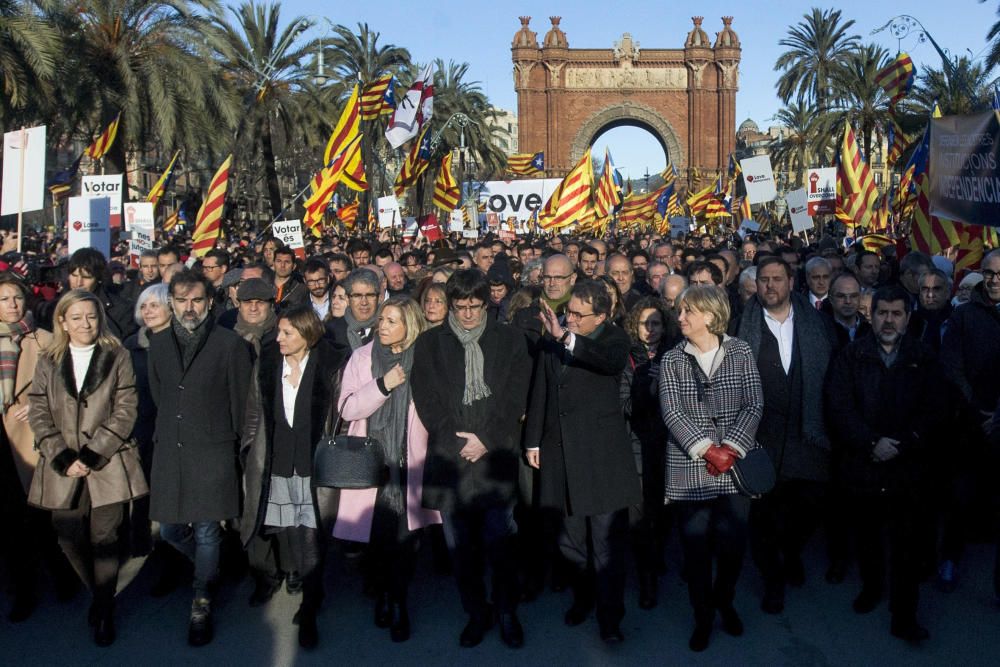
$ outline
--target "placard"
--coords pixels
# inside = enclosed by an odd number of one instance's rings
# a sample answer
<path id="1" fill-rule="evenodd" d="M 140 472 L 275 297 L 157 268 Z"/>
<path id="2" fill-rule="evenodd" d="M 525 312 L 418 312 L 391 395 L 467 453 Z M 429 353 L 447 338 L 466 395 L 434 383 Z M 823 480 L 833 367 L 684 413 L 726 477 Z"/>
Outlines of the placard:
<path id="1" fill-rule="evenodd" d="M 560 184 L 562 179 L 534 179 L 506 181 L 490 181 L 483 183 L 478 196 L 479 202 L 483 205 L 487 213 L 493 212 L 503 219 L 513 216 L 522 222 L 527 222 L 532 216 L 548 199 Z"/>
<path id="2" fill-rule="evenodd" d="M 291 220 L 287 221 L 280 221 L 273 223 L 271 228 L 273 236 L 280 241 L 286 246 L 293 249 L 299 249 L 304 248 L 303 234 L 300 220 Z"/>
<path id="3" fill-rule="evenodd" d="M 112 175 L 89 175 L 81 177 L 81 196 L 88 198 L 108 197 L 110 201 L 110 224 L 113 229 L 121 226 L 122 218 L 122 188 L 123 179 L 121 173 Z"/>
<path id="4" fill-rule="evenodd" d="M 389 228 L 401 223 L 399 206 L 397 198 L 392 194 L 387 196 L 378 198 L 377 202 L 378 214 L 378 224 L 380 229 Z"/>
<path id="5" fill-rule="evenodd" d="M 461 232 L 464 228 L 464 221 L 462 209 L 456 209 L 451 211 L 449 219 L 449 230 L 452 232 Z"/>
<path id="6" fill-rule="evenodd" d="M 674 216 L 669 219 L 671 237 L 674 238 L 681 236 L 692 230 L 691 224 L 692 222 L 690 218 L 681 216 Z"/>
<path id="7" fill-rule="evenodd" d="M 68 249 L 70 254 L 82 248 L 93 248 L 103 253 L 106 258 L 110 256 L 110 199 L 106 197 L 96 198 L 81 197 L 68 197 L 67 214 Z"/>
<path id="8" fill-rule="evenodd" d="M 139 265 L 139 259 L 143 251 L 151 251 L 154 247 L 154 226 L 152 222 L 147 223 L 143 221 L 141 222 L 134 222 L 131 227 L 131 237 L 129 242 L 131 266 L 136 267 Z M 126 217 L 128 207 L 126 205 Z"/>
<path id="9" fill-rule="evenodd" d="M 793 230 L 797 232 L 812 230 L 814 226 L 813 219 L 807 212 L 807 195 L 805 187 L 788 192 L 785 197 L 788 208 Z"/>
<path id="10" fill-rule="evenodd" d="M 758 204 L 773 201 L 777 195 L 772 169 L 769 156 L 765 155 L 743 159 L 740 163 L 747 192 L 747 198 L 750 204 Z"/>
<path id="11" fill-rule="evenodd" d="M 477 229 L 466 229 L 462 231 L 462 237 L 468 239 L 478 239 L 479 233 Z"/>
<path id="12" fill-rule="evenodd" d="M 760 228 L 760 225 L 752 220 L 747 219 L 743 220 L 738 230 L 738 233 L 742 239 L 746 239 L 749 234 L 758 232 Z"/>
<path id="13" fill-rule="evenodd" d="M 807 173 L 807 215 L 814 216 L 824 214 L 836 214 L 836 175 L 837 169 L 834 167 L 810 168 Z"/>
<path id="14" fill-rule="evenodd" d="M 0 215 L 16 215 L 20 206 L 21 213 L 43 209 L 44 200 L 46 125 L 4 133 L 2 187 L 0 191 Z M 22 159 L 23 161 L 23 190 L 22 187 Z"/>
<path id="15" fill-rule="evenodd" d="M 995 110 L 968 116 L 948 116 L 931 120 L 929 168 L 931 173 L 929 200 L 931 214 L 945 219 L 976 225 L 1000 226 L 1000 118 Z"/>
<path id="16" fill-rule="evenodd" d="M 123 220 L 125 231 L 131 231 L 134 225 L 140 225 L 144 227 L 153 227 L 155 223 L 154 205 L 150 202 L 129 202 L 123 205 Z"/>

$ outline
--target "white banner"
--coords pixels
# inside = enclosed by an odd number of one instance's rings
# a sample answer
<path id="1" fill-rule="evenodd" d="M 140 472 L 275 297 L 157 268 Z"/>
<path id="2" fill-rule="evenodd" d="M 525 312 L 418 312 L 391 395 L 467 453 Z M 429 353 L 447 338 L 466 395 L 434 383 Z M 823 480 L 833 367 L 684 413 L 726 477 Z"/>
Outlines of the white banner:
<path id="1" fill-rule="evenodd" d="M 456 209 L 451 211 L 449 219 L 449 228 L 451 232 L 461 232 L 464 228 L 464 222 L 462 209 Z"/>
<path id="2" fill-rule="evenodd" d="M 791 191 L 786 194 L 786 200 L 793 230 L 799 232 L 813 229 L 813 218 L 807 213 L 807 200 L 805 187 Z"/>
<path id="3" fill-rule="evenodd" d="M 513 216 L 520 222 L 528 222 L 536 210 L 543 206 L 561 182 L 561 179 L 527 179 L 508 181 L 487 181 L 479 194 L 479 202 L 486 205 L 485 211 L 496 213 L 500 219 L 506 220 Z"/>
<path id="4" fill-rule="evenodd" d="M 125 231 L 131 231 L 134 225 L 152 228 L 155 224 L 154 205 L 150 202 L 129 202 L 123 206 L 123 220 Z"/>
<path id="5" fill-rule="evenodd" d="M 760 225 L 752 220 L 747 219 L 742 221 L 741 225 L 738 230 L 740 237 L 744 239 L 751 233 L 755 233 L 760 230 Z"/>
<path id="6" fill-rule="evenodd" d="M 380 229 L 389 228 L 401 223 L 398 199 L 393 195 L 383 197 L 379 197 L 377 201 L 378 213 L 378 221 Z"/>
<path id="7" fill-rule="evenodd" d="M 2 191 L 0 191 L 0 215 L 18 214 L 19 208 L 22 213 L 43 209 L 44 203 L 46 125 L 4 133 L 3 155 Z"/>
<path id="8" fill-rule="evenodd" d="M 275 238 L 279 240 L 286 246 L 293 249 L 297 249 L 304 248 L 304 244 L 302 228 L 300 220 L 289 220 L 276 222 L 272 224 L 272 233 Z"/>
<path id="9" fill-rule="evenodd" d="M 462 231 L 462 237 L 468 239 L 478 239 L 479 233 L 477 229 L 466 229 Z"/>
<path id="10" fill-rule="evenodd" d="M 131 224 L 130 253 L 133 267 L 138 266 L 138 259 L 144 251 L 151 251 L 154 247 L 154 226 L 152 222 L 140 221 L 136 221 Z M 126 216 L 128 207 L 126 205 Z"/>
<path id="11" fill-rule="evenodd" d="M 740 162 L 747 191 L 747 197 L 750 204 L 758 204 L 773 201 L 776 197 L 777 193 L 769 156 L 764 155 L 745 159 Z"/>
<path id="12" fill-rule="evenodd" d="M 75 197 L 68 197 L 67 213 L 68 249 L 70 254 L 82 248 L 94 248 L 103 253 L 106 257 L 110 257 L 110 199 L 106 197 L 97 198 Z"/>
<path id="13" fill-rule="evenodd" d="M 117 228 L 121 226 L 123 179 L 121 174 L 113 175 L 90 175 L 81 177 L 81 196 L 88 198 L 97 198 L 106 197 L 110 199 L 110 223 L 112 228 Z"/>
<path id="14" fill-rule="evenodd" d="M 809 169 L 807 175 L 807 210 L 810 217 L 822 214 L 834 214 L 836 210 L 836 189 L 837 169 L 832 167 Z"/>

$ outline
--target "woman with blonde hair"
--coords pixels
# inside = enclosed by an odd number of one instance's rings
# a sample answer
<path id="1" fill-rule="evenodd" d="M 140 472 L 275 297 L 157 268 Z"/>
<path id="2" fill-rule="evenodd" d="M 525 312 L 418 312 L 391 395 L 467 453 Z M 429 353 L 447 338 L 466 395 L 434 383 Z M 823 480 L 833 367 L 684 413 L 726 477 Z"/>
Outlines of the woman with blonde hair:
<path id="1" fill-rule="evenodd" d="M 691 285 L 676 300 L 679 325 L 685 340 L 664 355 L 660 367 L 659 394 L 663 419 L 669 431 L 666 462 L 666 500 L 675 506 L 679 523 L 690 599 L 695 615 L 695 628 L 689 642 L 690 650 L 698 652 L 707 648 L 716 610 L 720 613 L 723 631 L 735 637 L 743 634 L 743 625 L 732 604 L 745 550 L 750 498 L 741 494 L 728 473 L 737 459 L 758 446 L 754 438 L 763 412 L 763 391 L 754 356 L 747 342 L 725 335 L 731 313 L 726 293 L 717 286 Z M 716 575 L 713 583 L 713 560 L 717 562 Z"/>
<path id="2" fill-rule="evenodd" d="M 29 394 L 29 421 L 36 438 L 40 456 L 29 492 L 29 504 L 51 511 L 58 542 L 74 569 L 94 595 L 88 618 L 94 629 L 94 640 L 101 647 L 114 642 L 113 606 L 119 566 L 118 529 L 128 502 L 149 492 L 134 442 L 128 439 L 136 420 L 138 400 L 130 354 L 111 333 L 99 298 L 80 288 L 65 293 L 56 306 L 52 322 L 55 330 L 52 344 L 39 359 Z"/>
<path id="3" fill-rule="evenodd" d="M 421 507 L 423 467 L 427 452 L 428 433 L 415 411 L 410 388 L 410 377 L 414 356 L 414 341 L 427 326 L 420 307 L 408 297 L 392 297 L 382 304 L 376 314 L 377 338 L 353 352 L 344 370 L 338 405 L 343 419 L 351 422 L 349 434 L 360 436 L 369 435 L 381 444 L 386 464 L 385 481 L 377 488 L 341 491 L 337 516 L 333 531 L 334 537 L 355 542 L 369 543 L 373 578 L 377 591 L 375 625 L 390 629 L 390 638 L 396 642 L 406 641 L 411 633 L 406 597 L 416 555 L 418 529 L 428 525 L 441 523 L 440 513 Z"/>

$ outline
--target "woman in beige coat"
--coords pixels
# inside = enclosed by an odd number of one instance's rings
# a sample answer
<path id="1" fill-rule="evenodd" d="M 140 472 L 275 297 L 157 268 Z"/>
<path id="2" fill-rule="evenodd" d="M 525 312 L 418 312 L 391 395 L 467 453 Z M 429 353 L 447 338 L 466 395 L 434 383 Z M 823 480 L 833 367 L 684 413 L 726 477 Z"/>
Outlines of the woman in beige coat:
<path id="1" fill-rule="evenodd" d="M 119 565 L 117 534 L 128 501 L 149 493 L 135 444 L 128 439 L 136 418 L 138 401 L 130 355 L 109 332 L 100 300 L 84 290 L 70 290 L 57 303 L 53 320 L 55 335 L 50 348 L 40 357 L 29 396 L 29 419 L 40 455 L 29 493 L 29 503 L 52 511 L 53 523 L 61 549 L 95 598 L 88 618 L 95 628 L 95 642 L 104 647 L 114 642 L 113 603 Z"/>

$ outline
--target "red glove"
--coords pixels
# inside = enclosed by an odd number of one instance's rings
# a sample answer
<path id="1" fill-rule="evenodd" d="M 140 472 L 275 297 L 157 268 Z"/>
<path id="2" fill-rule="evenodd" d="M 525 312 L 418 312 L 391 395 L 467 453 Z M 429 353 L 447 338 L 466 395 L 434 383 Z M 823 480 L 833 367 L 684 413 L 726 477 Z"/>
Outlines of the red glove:
<path id="1" fill-rule="evenodd" d="M 709 473 L 715 476 L 729 471 L 736 459 L 736 455 L 732 449 L 724 446 L 711 445 L 706 451 L 703 456 L 707 464 Z M 712 467 L 717 471 L 713 474 Z"/>
<path id="2" fill-rule="evenodd" d="M 711 462 L 706 463 L 707 470 L 710 475 L 714 477 L 718 477 L 722 474 Z"/>

